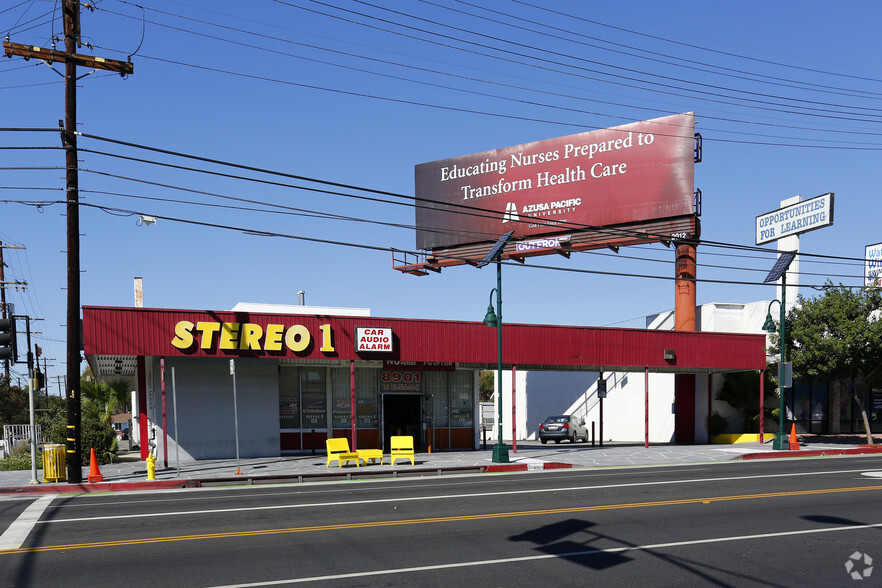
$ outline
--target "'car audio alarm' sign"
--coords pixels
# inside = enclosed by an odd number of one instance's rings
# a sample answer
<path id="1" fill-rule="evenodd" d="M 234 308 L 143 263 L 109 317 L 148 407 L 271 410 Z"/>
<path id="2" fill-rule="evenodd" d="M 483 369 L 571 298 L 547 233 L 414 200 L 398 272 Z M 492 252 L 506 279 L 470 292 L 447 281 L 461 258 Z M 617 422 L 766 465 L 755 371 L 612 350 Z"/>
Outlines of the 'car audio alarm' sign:
<path id="1" fill-rule="evenodd" d="M 355 352 L 393 352 L 393 332 L 391 328 L 363 327 L 355 327 Z"/>

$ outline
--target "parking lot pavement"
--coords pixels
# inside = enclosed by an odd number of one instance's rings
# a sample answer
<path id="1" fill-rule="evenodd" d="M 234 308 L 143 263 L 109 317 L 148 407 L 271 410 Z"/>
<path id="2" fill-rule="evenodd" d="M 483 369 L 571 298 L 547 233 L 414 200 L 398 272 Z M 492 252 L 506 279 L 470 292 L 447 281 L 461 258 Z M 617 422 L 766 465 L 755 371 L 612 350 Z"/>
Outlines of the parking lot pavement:
<path id="1" fill-rule="evenodd" d="M 853 444 L 815 442 L 802 445 L 800 451 L 773 451 L 770 444 L 748 443 L 732 445 L 676 445 L 610 444 L 593 446 L 589 443 L 550 443 L 545 446 L 532 440 L 509 446 L 509 464 L 493 464 L 492 459 L 492 446 L 473 451 L 417 452 L 414 466 L 407 460 L 398 460 L 393 467 L 387 454 L 382 464 L 335 466 L 327 467 L 324 452 L 277 457 L 187 461 L 177 464 L 173 458 L 166 464 L 158 459 L 154 481 L 147 481 L 147 465 L 137 452 L 123 453 L 119 462 L 99 466 L 102 482 L 88 484 L 89 467 L 83 467 L 83 484 L 76 485 L 65 482 L 43 482 L 41 470 L 37 471 L 38 484 L 32 484 L 32 471 L 0 471 L 0 495 L 40 492 L 77 493 L 196 486 L 215 484 L 245 484 L 292 481 L 296 482 L 340 476 L 344 477 L 452 474 L 470 472 L 488 472 L 519 469 L 548 469 L 562 467 L 614 467 L 653 466 L 730 461 L 739 459 L 801 457 L 812 455 L 830 455 L 846 452 L 882 452 L 882 447 L 871 448 Z"/>

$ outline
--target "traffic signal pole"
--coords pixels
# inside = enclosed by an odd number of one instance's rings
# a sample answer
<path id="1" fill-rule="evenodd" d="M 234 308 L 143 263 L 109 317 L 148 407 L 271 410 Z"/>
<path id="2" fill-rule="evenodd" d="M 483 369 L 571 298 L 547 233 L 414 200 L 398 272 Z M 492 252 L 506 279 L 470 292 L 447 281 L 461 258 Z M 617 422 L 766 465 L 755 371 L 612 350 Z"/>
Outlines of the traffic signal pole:
<path id="1" fill-rule="evenodd" d="M 8 307 L 6 301 L 6 288 L 21 288 L 27 285 L 23 282 L 7 282 L 5 279 L 5 266 L 3 254 L 3 249 L 25 249 L 24 246 L 3 245 L 2 241 L 0 241 L 0 320 L 5 320 L 9 318 L 12 313 L 8 311 Z M 11 363 L 9 359 L 4 358 L 4 375 L 7 382 L 10 382 L 10 364 L 14 362 L 14 357 Z"/>
<path id="2" fill-rule="evenodd" d="M 34 356 L 31 350 L 31 339 L 30 318 L 25 316 L 26 330 L 27 354 L 29 405 L 31 467 L 32 477 L 29 484 L 38 484 L 37 473 L 37 462 L 36 460 L 37 448 L 34 393 Z"/>

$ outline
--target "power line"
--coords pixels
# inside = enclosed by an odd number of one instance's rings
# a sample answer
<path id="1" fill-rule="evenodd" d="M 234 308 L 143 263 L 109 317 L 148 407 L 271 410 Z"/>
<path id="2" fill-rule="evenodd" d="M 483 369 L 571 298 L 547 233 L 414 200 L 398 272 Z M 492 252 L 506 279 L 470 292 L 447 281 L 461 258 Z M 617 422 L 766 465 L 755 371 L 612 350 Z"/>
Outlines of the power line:
<path id="1" fill-rule="evenodd" d="M 582 96 L 542 90 L 535 87 L 519 86 L 471 76 L 465 76 L 388 60 L 377 59 L 366 55 L 313 45 L 221 24 L 156 9 L 149 9 L 159 13 L 261 38 L 328 52 L 339 55 L 391 66 L 474 82 L 575 100 L 645 109 L 647 108 L 600 100 L 595 97 L 589 98 Z M 155 21 L 148 21 L 154 24 L 182 32 L 226 43 L 330 66 L 413 83 L 431 87 L 439 87 L 444 89 L 548 108 L 601 116 L 610 116 L 607 114 L 529 101 L 459 88 L 453 88 L 446 84 L 434 83 L 382 73 L 373 69 L 358 68 L 279 51 L 256 45 L 176 27 Z M 882 132 L 877 133 L 863 130 L 828 129 L 718 117 L 705 115 L 703 119 L 767 127 L 785 128 L 824 133 L 834 133 L 871 136 L 882 136 Z M 129 18 L 135 18 L 121 13 L 110 11 L 110 13 Z M 853 96 L 856 90 L 849 90 L 845 95 Z M 668 112 L 658 109 L 649 109 L 658 112 Z M 797 139 L 793 137 L 777 137 L 787 139 Z M 767 134 L 757 134 L 757 136 L 770 136 Z M 835 142 L 819 140 L 823 142 Z"/>
<path id="2" fill-rule="evenodd" d="M 227 167 L 315 183 L 328 186 L 363 192 L 374 195 L 393 197 L 407 202 L 391 202 L 386 200 L 345 193 L 331 192 L 338 195 L 369 200 L 384 203 L 410 206 L 421 201 L 431 204 L 432 200 L 388 191 L 320 179 L 301 175 L 195 155 L 84 133 L 79 133 L 80 136 L 130 147 Z M 160 162 L 86 149 L 81 151 L 138 161 L 151 164 L 215 175 L 241 180 L 257 182 L 289 188 L 304 189 L 314 191 L 319 189 L 274 182 L 253 178 Z M 776 254 L 780 251 L 763 247 L 706 240 L 700 240 L 700 245 Z M 621 236 L 630 236 L 646 233 L 639 231 L 617 229 L 613 227 L 602 227 L 573 223 L 568 224 L 573 229 L 588 229 Z M 464 214 L 487 215 L 488 211 L 474 206 L 449 204 L 451 208 L 461 210 Z M 801 256 L 854 261 L 856 258 L 820 254 L 800 253 Z"/>
<path id="3" fill-rule="evenodd" d="M 804 125 L 790 125 L 778 123 L 763 123 L 756 121 L 742 120 L 723 117 L 717 117 L 709 116 L 708 119 L 741 124 L 746 124 L 766 127 L 787 128 L 817 133 L 836 133 L 856 135 L 875 136 L 880 135 L 871 131 L 862 130 L 828 129 L 808 127 Z M 342 90 L 292 82 L 263 76 L 257 76 L 205 66 L 198 66 L 199 68 L 229 75 L 238 75 L 268 81 L 341 93 L 347 93 L 364 97 L 389 100 L 393 99 L 377 96 L 366 96 L 362 93 L 353 93 Z M 231 27 L 181 15 L 175 15 L 166 11 L 157 11 L 159 12 L 219 27 L 269 39 L 311 47 L 321 50 L 331 51 L 347 55 L 346 53 L 287 40 L 242 29 L 238 27 Z M 712 141 L 722 141 L 749 144 L 781 146 L 796 146 L 814 148 L 821 148 L 827 145 L 820 145 L 816 143 L 827 143 L 833 145 L 846 142 L 830 141 L 811 137 L 816 144 L 808 145 L 797 143 L 778 143 L 754 141 L 729 141 L 712 137 L 707 138 Z M 483 93 L 476 93 L 492 98 L 513 101 L 539 107 L 561 109 L 584 114 L 611 117 L 611 115 L 602 113 L 575 109 L 567 109 L 557 106 Z M 331 64 L 305 57 L 289 54 L 281 53 L 295 58 L 319 62 L 334 66 L 361 71 L 375 75 L 381 75 L 414 83 L 433 86 L 437 87 L 439 85 L 426 82 L 391 76 L 374 71 L 337 64 Z M 183 29 L 162 23 L 151 21 L 160 26 L 164 26 L 187 33 L 211 38 L 218 41 L 236 44 L 259 50 L 272 51 L 262 47 Z M 730 130 L 721 130 L 719 132 L 777 138 L 792 141 L 802 141 L 803 139 L 795 137 L 778 137 L 767 134 L 739 132 Z M 881 148 L 873 144 L 852 142 L 856 149 L 877 150 Z M 157 57 L 151 57 L 154 59 L 185 66 L 194 67 L 194 64 L 186 64 Z M 421 68 L 415 68 L 423 71 L 434 72 L 438 75 L 450 76 L 454 74 Z M 534 121 L 555 124 L 570 124 L 558 121 L 550 121 L 533 118 Z M 442 85 L 445 89 L 476 94 L 475 92 L 458 88 L 452 88 Z M 834 117 L 841 120 L 860 120 L 853 117 L 843 116 Z M 432 105 L 410 101 L 403 101 L 423 106 L 438 107 L 438 105 Z M 531 88 L 514 87 L 518 89 L 534 92 L 539 91 Z M 487 115 L 499 114 L 479 111 L 473 111 L 478 114 Z M 562 96 L 572 99 L 584 100 L 584 97 L 567 96 Z M 633 105 L 616 105 L 631 108 L 646 108 Z M 401 67 L 414 67 L 398 64 L 389 64 Z M 477 80 L 483 83 L 499 83 L 483 80 Z M 353 57 L 371 59 L 365 56 L 357 55 Z M 837 112 L 841 111 L 841 105 L 837 105 Z M 383 63 L 389 63 L 384 60 L 374 60 Z M 629 117 L 614 117 L 624 120 Z M 120 15 L 129 18 L 135 18 L 125 15 Z M 551 92 L 551 95 L 560 94 Z M 849 147 L 840 147 L 847 150 Z M 522 121 L 525 117 L 519 117 Z"/>
<path id="4" fill-rule="evenodd" d="M 419 252 L 385 246 L 379 246 L 353 242 L 319 238 L 209 222 L 164 215 L 87 203 L 80 201 L 78 206 L 96 209 L 117 216 L 136 216 L 149 214 L 160 220 L 216 229 L 228 230 L 254 236 L 283 238 L 320 244 L 331 245 L 388 253 L 408 253 L 418 256 Z M 650 274 L 639 274 L 632 272 L 617 272 L 522 263 L 514 262 L 500 262 L 505 266 L 584 274 L 639 278 L 668 281 L 683 280 L 674 276 L 665 276 Z M 696 278 L 693 282 L 726 285 L 755 286 L 769 286 L 764 282 Z M 448 260 L 465 261 L 465 258 L 445 254 L 438 257 Z M 824 288 L 828 284 L 800 284 L 801 287 L 814 288 Z M 43 202 L 42 205 L 57 204 L 66 204 L 65 201 Z M 863 288 L 863 286 L 844 286 L 850 288 Z"/>

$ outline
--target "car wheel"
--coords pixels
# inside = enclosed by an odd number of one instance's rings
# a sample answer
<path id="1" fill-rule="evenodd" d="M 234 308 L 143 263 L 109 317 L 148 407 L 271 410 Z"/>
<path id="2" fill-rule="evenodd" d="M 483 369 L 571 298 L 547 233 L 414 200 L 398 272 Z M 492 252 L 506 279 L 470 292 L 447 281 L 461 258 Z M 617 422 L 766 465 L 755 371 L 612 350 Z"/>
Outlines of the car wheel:
<path id="1" fill-rule="evenodd" d="M 547 443 L 547 439 L 542 439 L 540 440 L 543 445 Z"/>
<path id="2" fill-rule="evenodd" d="M 574 433 L 572 437 L 570 439 L 570 443 L 574 443 L 577 441 L 577 437 L 575 433 Z"/>

